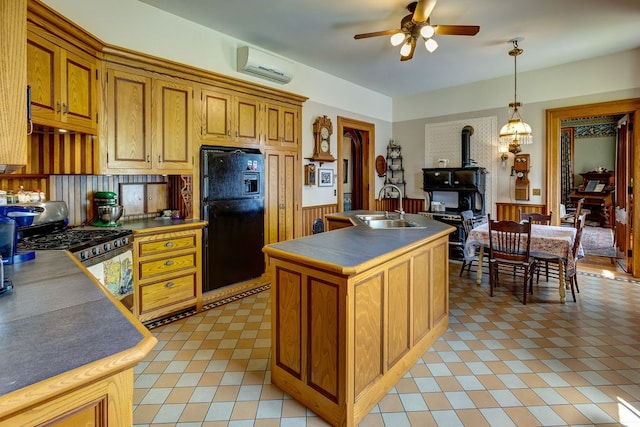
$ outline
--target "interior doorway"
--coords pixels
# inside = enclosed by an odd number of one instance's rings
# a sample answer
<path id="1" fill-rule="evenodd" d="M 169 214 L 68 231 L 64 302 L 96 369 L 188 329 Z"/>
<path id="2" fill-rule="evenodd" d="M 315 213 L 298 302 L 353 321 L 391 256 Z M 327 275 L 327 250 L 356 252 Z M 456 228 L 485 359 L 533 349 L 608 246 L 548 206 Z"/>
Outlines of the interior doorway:
<path id="1" fill-rule="evenodd" d="M 640 123 L 640 99 L 624 100 L 546 110 L 546 135 L 547 139 L 546 156 L 547 180 L 546 185 L 547 205 L 554 215 L 553 222 L 557 224 L 559 220 L 559 208 L 552 208 L 561 204 L 561 121 L 589 117 L 608 115 L 620 115 L 629 114 L 635 123 Z M 631 205 L 619 207 L 633 213 L 626 218 L 629 225 L 628 237 L 633 246 L 630 247 L 628 272 L 632 273 L 634 277 L 640 277 L 640 256 L 632 256 L 640 250 L 639 234 L 637 225 L 640 218 L 638 210 L 630 211 Z M 628 143 L 631 153 L 640 152 L 640 132 L 635 132 Z M 640 168 L 629 168 L 627 172 L 632 182 L 638 180 L 640 176 Z M 638 188 L 630 185 L 630 199 L 637 198 Z"/>
<path id="2" fill-rule="evenodd" d="M 338 116 L 337 139 L 337 197 L 338 211 L 365 209 L 369 211 L 374 205 L 374 190 L 373 159 L 375 151 L 375 128 L 374 124 Z"/>

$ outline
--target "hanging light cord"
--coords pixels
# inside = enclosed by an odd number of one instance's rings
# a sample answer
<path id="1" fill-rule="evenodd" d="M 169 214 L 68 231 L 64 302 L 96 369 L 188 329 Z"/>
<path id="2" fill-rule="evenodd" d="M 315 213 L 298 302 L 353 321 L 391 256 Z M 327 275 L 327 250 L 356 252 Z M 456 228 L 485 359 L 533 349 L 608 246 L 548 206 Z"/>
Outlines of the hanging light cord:
<path id="1" fill-rule="evenodd" d="M 522 49 L 518 48 L 518 40 L 512 40 L 513 45 L 513 49 L 509 51 L 509 55 L 514 57 L 514 100 L 513 107 L 516 112 L 518 111 L 517 92 L 517 57 L 524 52 Z"/>

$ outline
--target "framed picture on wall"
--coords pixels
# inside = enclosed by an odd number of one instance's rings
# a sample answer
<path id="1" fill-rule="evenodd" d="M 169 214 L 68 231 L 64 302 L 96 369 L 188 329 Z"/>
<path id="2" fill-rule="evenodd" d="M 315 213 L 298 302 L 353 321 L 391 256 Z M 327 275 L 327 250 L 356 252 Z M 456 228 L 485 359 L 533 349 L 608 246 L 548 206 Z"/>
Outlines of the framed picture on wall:
<path id="1" fill-rule="evenodd" d="M 333 186 L 333 170 L 329 169 L 318 169 L 318 186 L 321 187 L 328 187 Z"/>

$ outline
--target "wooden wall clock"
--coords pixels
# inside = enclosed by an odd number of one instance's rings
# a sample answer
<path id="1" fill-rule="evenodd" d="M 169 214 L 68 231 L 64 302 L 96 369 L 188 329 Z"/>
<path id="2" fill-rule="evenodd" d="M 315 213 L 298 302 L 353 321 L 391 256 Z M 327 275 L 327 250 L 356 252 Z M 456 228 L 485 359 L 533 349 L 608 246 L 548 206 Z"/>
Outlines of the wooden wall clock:
<path id="1" fill-rule="evenodd" d="M 317 161 L 321 164 L 324 162 L 332 162 L 336 160 L 331 153 L 331 136 L 333 132 L 332 124 L 330 119 L 325 115 L 317 117 L 313 124 L 314 144 L 314 151 L 312 156 L 307 158 L 310 160 Z"/>
<path id="2" fill-rule="evenodd" d="M 529 182 L 528 175 L 530 168 L 530 154 L 517 154 L 514 158 L 514 164 L 513 169 L 516 178 L 515 183 L 515 200 L 529 200 Z"/>

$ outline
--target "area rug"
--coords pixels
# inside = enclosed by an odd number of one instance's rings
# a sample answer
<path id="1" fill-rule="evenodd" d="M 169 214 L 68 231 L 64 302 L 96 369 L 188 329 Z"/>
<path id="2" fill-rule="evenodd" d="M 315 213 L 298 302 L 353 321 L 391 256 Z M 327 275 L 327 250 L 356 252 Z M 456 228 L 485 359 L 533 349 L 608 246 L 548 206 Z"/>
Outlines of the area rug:
<path id="1" fill-rule="evenodd" d="M 616 257 L 616 249 L 614 245 L 613 229 L 608 228 L 589 226 L 585 226 L 582 236 L 582 241 L 581 241 L 585 254 L 596 256 L 611 257 Z"/>

